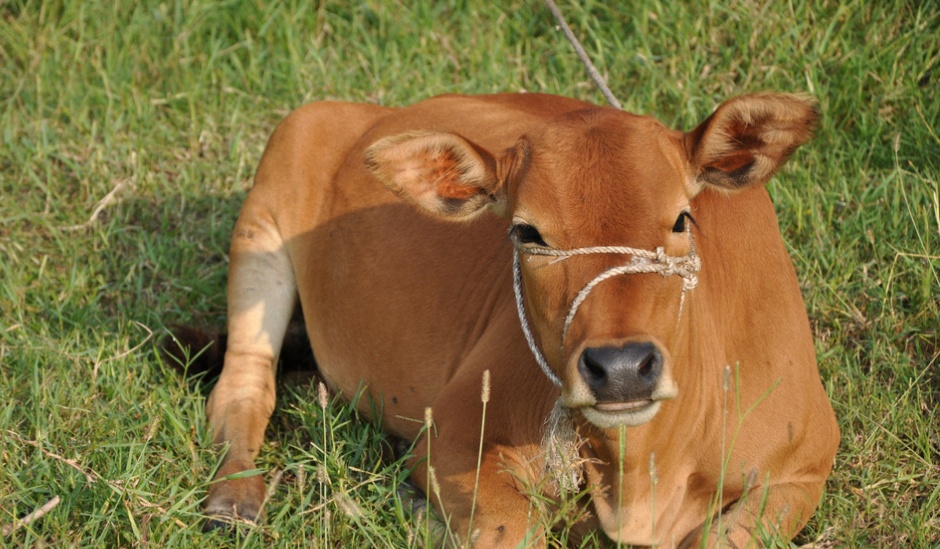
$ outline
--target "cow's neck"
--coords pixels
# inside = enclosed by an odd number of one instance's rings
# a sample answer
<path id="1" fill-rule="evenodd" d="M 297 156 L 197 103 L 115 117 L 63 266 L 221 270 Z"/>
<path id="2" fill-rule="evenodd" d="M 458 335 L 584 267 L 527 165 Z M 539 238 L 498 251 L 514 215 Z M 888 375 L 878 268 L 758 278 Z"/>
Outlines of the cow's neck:
<path id="1" fill-rule="evenodd" d="M 720 469 L 722 406 L 726 406 L 736 391 L 749 389 L 735 387 L 735 357 L 744 356 L 736 338 L 752 324 L 752 307 L 772 289 L 780 274 L 759 265 L 773 265 L 775 261 L 754 261 L 754 254 L 785 255 L 770 200 L 761 188 L 734 195 L 707 194 L 695 206 L 700 233 L 696 242 L 703 264 L 698 288 L 688 295 L 680 331 L 672 348 L 674 376 L 679 388 L 679 397 L 664 403 L 656 417 L 644 426 L 603 431 L 579 419 L 578 428 L 586 443 L 581 452 L 586 461 L 586 480 L 600 526 L 614 539 L 622 531 L 624 542 L 640 544 L 670 544 L 655 533 L 677 529 L 679 503 L 696 497 L 704 510 L 712 494 L 695 492 L 696 475 L 704 462 L 714 462 L 714 470 Z M 737 216 L 745 209 L 759 225 L 743 229 Z"/>

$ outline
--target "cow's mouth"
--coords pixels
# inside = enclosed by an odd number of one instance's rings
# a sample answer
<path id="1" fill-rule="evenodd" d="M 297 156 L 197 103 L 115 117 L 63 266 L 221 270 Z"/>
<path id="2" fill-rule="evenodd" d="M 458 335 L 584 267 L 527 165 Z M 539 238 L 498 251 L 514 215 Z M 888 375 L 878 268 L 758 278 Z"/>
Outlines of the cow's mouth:
<path id="1" fill-rule="evenodd" d="M 655 416 L 659 409 L 661 401 L 650 399 L 621 402 L 601 402 L 581 409 L 583 416 L 591 423 L 598 427 L 605 429 L 610 429 L 624 426 L 635 427 L 648 422 Z"/>
<path id="2" fill-rule="evenodd" d="M 596 410 L 607 413 L 629 412 L 636 411 L 648 406 L 654 402 L 652 399 L 645 399 L 641 400 L 626 402 L 603 402 L 597 403 L 594 407 Z"/>

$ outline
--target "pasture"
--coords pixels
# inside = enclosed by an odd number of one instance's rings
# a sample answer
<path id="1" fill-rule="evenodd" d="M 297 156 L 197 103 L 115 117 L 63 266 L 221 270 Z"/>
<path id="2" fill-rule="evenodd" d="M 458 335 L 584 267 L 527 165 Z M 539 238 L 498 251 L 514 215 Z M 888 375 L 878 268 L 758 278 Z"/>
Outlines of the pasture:
<path id="1" fill-rule="evenodd" d="M 194 0 L 125 2 L 0 0 L 0 537 L 0 546 L 131 547 L 425 547 L 428 523 L 400 499 L 395 487 L 408 475 L 380 431 L 309 385 L 283 385 L 258 471 L 270 486 L 265 520 L 228 536 L 201 533 L 200 504 L 220 455 L 207 438 L 203 408 L 207 384 L 192 384 L 178 377 L 155 350 L 170 323 L 223 327 L 229 234 L 269 133 L 287 112 L 309 101 L 334 98 L 397 106 L 441 93 L 546 92 L 605 102 L 541 1 L 448 0 L 439 2 Z M 816 140 L 801 148 L 768 186 L 803 292 L 816 340 L 820 371 L 842 429 L 842 441 L 822 504 L 795 544 L 822 547 L 939 547 L 940 531 L 940 96 L 940 5 L 935 1 L 814 1 L 709 3 L 561 1 L 566 17 L 627 111 L 654 115 L 668 125 L 689 130 L 727 96 L 765 89 L 808 93 L 817 98 L 823 118 Z M 46 506 L 45 514 L 25 523 L 18 520 Z"/>

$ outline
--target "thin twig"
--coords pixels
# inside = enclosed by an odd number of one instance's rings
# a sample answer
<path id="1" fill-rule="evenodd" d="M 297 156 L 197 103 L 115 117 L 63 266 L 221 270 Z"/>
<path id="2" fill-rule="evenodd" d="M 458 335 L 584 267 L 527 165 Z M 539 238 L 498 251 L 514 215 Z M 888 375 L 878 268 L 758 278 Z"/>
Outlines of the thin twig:
<path id="1" fill-rule="evenodd" d="M 43 505 L 38 509 L 29 514 L 23 518 L 6 525 L 2 528 L 2 534 L 4 537 L 14 532 L 20 528 L 26 526 L 42 517 L 56 507 L 61 501 L 59 496 L 57 495 Z"/>
<path id="2" fill-rule="evenodd" d="M 84 476 L 89 484 L 100 482 L 104 483 L 114 491 L 122 495 L 122 498 L 126 493 L 126 489 L 123 485 L 122 481 L 116 481 L 108 480 L 89 468 L 83 468 L 78 461 L 66 458 L 60 455 L 43 448 L 40 442 L 23 438 L 14 431 L 8 430 L 5 432 L 18 442 L 37 448 L 45 455 L 54 460 L 59 461 L 73 468 Z M 158 505 L 151 502 L 138 494 L 132 494 L 136 503 L 145 507 L 155 509 L 164 515 L 168 514 L 168 510 Z M 186 524 L 174 517 L 172 520 L 181 527 L 186 527 Z"/>
<path id="3" fill-rule="evenodd" d="M 8 435 L 15 439 L 20 443 L 35 447 L 48 457 L 66 464 L 73 468 L 83 475 L 89 484 L 95 483 L 101 477 L 96 473 L 89 469 L 87 471 L 80 466 L 77 461 L 65 458 L 59 455 L 44 449 L 38 441 L 30 440 L 23 438 L 13 431 L 7 430 Z"/>
<path id="4" fill-rule="evenodd" d="M 100 366 L 106 363 L 120 359 L 132 354 L 138 350 L 154 337 L 154 332 L 145 325 L 135 320 L 134 323 L 149 333 L 146 338 L 134 347 L 115 356 L 109 357 L 105 359 L 96 361 L 93 367 L 92 376 L 93 381 L 97 382 L 97 376 Z"/>
<path id="5" fill-rule="evenodd" d="M 133 186 L 133 179 L 126 178 L 118 181 L 111 191 L 98 202 L 89 219 L 84 223 L 77 225 L 62 227 L 61 230 L 72 232 L 86 229 L 92 225 L 97 221 L 98 217 L 105 208 L 115 201 L 118 194 L 128 185 Z"/>
<path id="6" fill-rule="evenodd" d="M 563 15 L 553 0 L 545 0 L 546 4 L 555 17 L 567 39 L 571 43 L 580 59 L 585 66 L 589 74 L 607 100 L 610 105 L 618 109 L 622 109 L 621 104 L 609 89 L 604 78 L 603 78 L 590 60 L 585 50 L 566 22 Z"/>

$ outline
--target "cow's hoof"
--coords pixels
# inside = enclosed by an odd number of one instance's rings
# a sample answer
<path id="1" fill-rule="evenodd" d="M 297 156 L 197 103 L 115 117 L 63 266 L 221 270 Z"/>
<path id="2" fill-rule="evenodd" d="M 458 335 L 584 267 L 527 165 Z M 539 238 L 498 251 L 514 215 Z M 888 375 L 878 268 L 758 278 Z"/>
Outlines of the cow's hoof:
<path id="1" fill-rule="evenodd" d="M 206 520 L 203 526 L 203 531 L 207 533 L 212 532 L 219 532 L 225 534 L 231 534 L 236 532 L 240 527 L 249 526 L 247 527 L 255 526 L 258 515 L 258 509 L 251 510 L 247 509 L 241 510 L 236 514 L 231 511 L 223 512 L 206 507 L 204 511 L 206 515 Z"/>
<path id="2" fill-rule="evenodd" d="M 255 525 L 259 514 L 259 508 L 254 506 L 243 507 L 237 506 L 233 506 L 227 507 L 227 510 L 221 510 L 217 507 L 207 505 L 203 510 L 207 517 L 203 529 L 204 532 L 211 532 L 215 531 L 226 532 L 235 531 L 238 526 L 244 525 L 251 526 Z"/>
<path id="3" fill-rule="evenodd" d="M 224 480 L 216 480 L 211 484 L 204 508 L 204 512 L 208 518 L 204 527 L 204 531 L 223 530 L 229 530 L 240 524 L 254 524 L 261 512 L 265 494 L 265 485 L 261 474 L 247 477 Z M 217 475 L 217 479 L 221 479 L 227 476 L 248 469 L 244 464 L 230 463 L 223 466 Z"/>
<path id="4" fill-rule="evenodd" d="M 203 526 L 203 531 L 207 533 L 214 532 L 219 532 L 225 534 L 231 533 L 236 526 L 236 522 L 242 522 L 238 519 L 233 517 L 209 516 Z"/>

